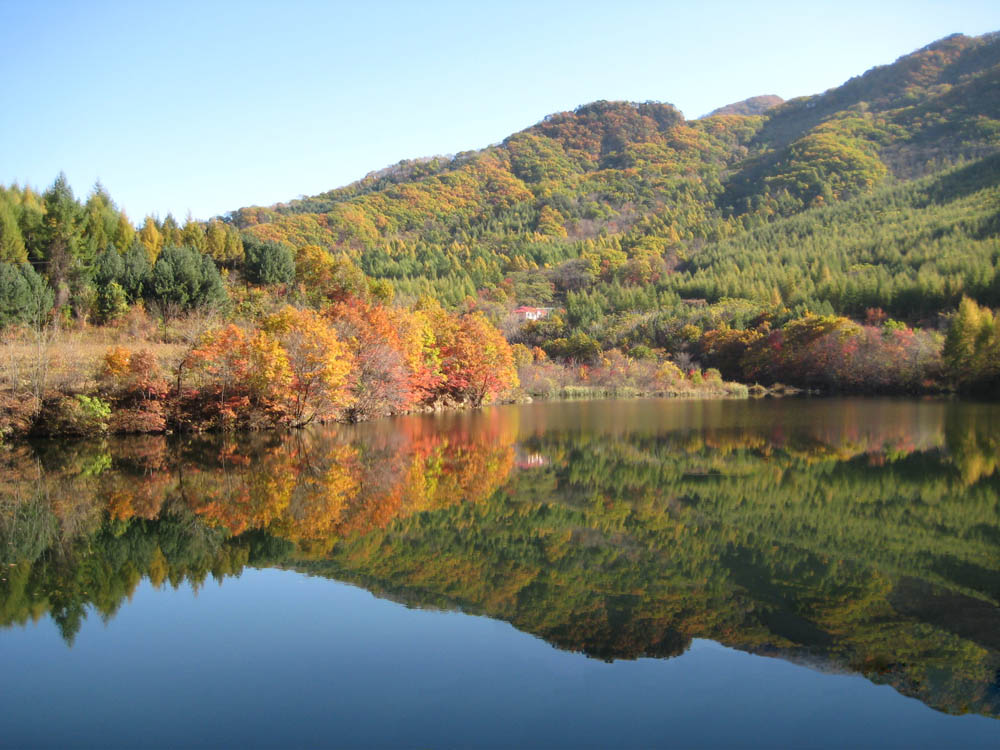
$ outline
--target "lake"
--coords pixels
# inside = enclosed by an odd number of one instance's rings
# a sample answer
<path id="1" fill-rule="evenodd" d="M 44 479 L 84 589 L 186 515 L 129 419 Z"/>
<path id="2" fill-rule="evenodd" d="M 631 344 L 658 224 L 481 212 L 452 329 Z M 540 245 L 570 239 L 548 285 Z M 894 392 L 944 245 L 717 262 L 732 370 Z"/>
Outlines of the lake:
<path id="1" fill-rule="evenodd" d="M 281 435 L 135 437 L 94 442 L 50 441 L 0 451 L 0 744 L 4 747 L 596 747 L 997 748 L 1000 738 L 1000 407 L 966 402 L 856 399 L 748 401 L 633 400 L 544 403 L 317 428 Z"/>

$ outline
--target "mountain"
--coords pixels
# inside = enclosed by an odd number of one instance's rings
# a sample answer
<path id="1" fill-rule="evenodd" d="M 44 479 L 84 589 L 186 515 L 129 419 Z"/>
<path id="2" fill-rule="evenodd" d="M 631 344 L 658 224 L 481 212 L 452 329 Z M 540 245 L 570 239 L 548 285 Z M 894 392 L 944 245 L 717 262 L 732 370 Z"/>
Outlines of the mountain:
<path id="1" fill-rule="evenodd" d="M 750 98 L 715 109 L 707 116 L 710 117 L 722 115 L 735 115 L 752 116 L 761 115 L 773 108 L 783 103 L 784 99 L 775 95 L 763 95 Z"/>
<path id="2" fill-rule="evenodd" d="M 683 299 L 704 299 L 710 305 L 736 297 L 754 306 L 858 314 L 877 306 L 903 319 L 923 319 L 954 306 L 965 293 L 986 304 L 1000 304 L 1000 273 L 997 266 L 1000 128 L 1000 33 L 977 37 L 952 35 L 818 95 L 793 99 L 760 111 L 772 98 L 758 97 L 691 121 L 670 104 L 599 101 L 553 115 L 491 147 L 452 156 L 405 161 L 341 188 L 274 206 L 240 208 L 227 216 L 232 225 L 260 239 L 315 246 L 353 258 L 368 275 L 389 280 L 404 299 L 428 293 L 453 306 L 470 296 L 489 312 L 490 303 L 576 305 L 579 293 L 599 296 L 596 315 L 570 315 L 565 333 L 599 325 L 598 318 L 680 308 Z"/>

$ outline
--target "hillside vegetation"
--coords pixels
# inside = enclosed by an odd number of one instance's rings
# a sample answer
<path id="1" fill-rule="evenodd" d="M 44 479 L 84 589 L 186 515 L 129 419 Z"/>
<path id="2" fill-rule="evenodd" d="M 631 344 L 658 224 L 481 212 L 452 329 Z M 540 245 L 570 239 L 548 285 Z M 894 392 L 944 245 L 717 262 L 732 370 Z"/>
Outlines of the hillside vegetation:
<path id="1" fill-rule="evenodd" d="M 460 295 L 500 284 L 517 272 L 556 268 L 567 260 L 584 258 L 591 272 L 629 283 L 692 293 L 699 290 L 672 279 L 706 270 L 713 278 L 758 257 L 742 259 L 763 239 L 753 231 L 798 214 L 806 218 L 783 232 L 809 236 L 815 258 L 825 261 L 834 288 L 817 296 L 842 314 L 857 311 L 835 294 L 865 262 L 895 270 L 894 258 L 864 257 L 890 241 L 902 251 L 922 250 L 945 235 L 988 243 L 977 253 L 981 275 L 993 280 L 996 224 L 983 223 L 982 208 L 995 202 L 995 161 L 927 184 L 911 193 L 898 184 L 987 157 L 1000 149 L 1000 37 L 978 38 L 950 37 L 820 95 L 792 100 L 756 116 L 718 115 L 688 122 L 672 105 L 655 103 L 597 102 L 553 116 L 482 151 L 397 164 L 344 188 L 268 208 L 244 208 L 231 213 L 233 224 L 263 239 L 319 244 L 352 254 L 370 276 L 391 279 L 400 291 L 415 294 L 431 288 L 458 303 Z M 918 216 L 857 243 L 846 264 L 832 252 L 843 216 L 809 210 L 864 197 L 848 215 L 859 225 L 882 223 L 882 214 L 931 212 L 926 233 Z M 720 283 L 721 291 L 767 303 L 777 284 L 731 289 Z M 956 272 L 947 253 L 933 252 L 928 270 L 946 277 Z M 814 293 L 791 281 L 777 288 L 789 302 Z M 545 274 L 557 294 L 582 281 Z M 982 281 L 963 275 L 961 282 L 975 295 L 984 291 Z M 929 306 L 955 305 L 962 287 Z M 778 256 L 765 265 L 803 265 L 800 260 Z M 871 301 L 893 303 L 891 290 Z"/>
<path id="2" fill-rule="evenodd" d="M 843 316 L 835 328 L 855 321 L 944 331 L 948 316 L 965 296 L 986 307 L 1000 305 L 1000 159 L 1000 35 L 975 38 L 953 35 L 819 95 L 779 103 L 767 96 L 728 107 L 700 120 L 687 120 L 670 104 L 599 101 L 555 115 L 482 151 L 403 162 L 346 187 L 267 208 L 243 208 L 230 214 L 234 225 L 258 238 L 298 245 L 311 242 L 349 255 L 370 276 L 389 281 L 403 300 L 431 294 L 447 305 L 482 308 L 513 340 L 542 347 L 550 355 L 585 359 L 597 350 L 647 348 L 721 367 L 702 335 L 709 329 L 755 329 L 765 336 L 774 328 L 808 316 Z M 521 304 L 556 307 L 562 311 L 541 325 L 516 326 L 508 311 Z M 921 380 L 941 380 L 941 361 L 923 370 Z M 729 367 L 733 377 L 753 378 L 754 367 Z"/>

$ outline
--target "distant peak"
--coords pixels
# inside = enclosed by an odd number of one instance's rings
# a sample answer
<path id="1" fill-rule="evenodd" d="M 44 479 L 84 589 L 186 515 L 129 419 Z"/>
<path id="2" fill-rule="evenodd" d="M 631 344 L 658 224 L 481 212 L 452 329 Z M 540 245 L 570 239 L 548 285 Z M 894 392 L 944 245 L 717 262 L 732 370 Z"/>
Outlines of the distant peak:
<path id="1" fill-rule="evenodd" d="M 762 114 L 768 110 L 781 104 L 785 101 L 777 95 L 762 95 L 749 98 L 742 101 L 726 105 L 717 109 L 705 116 L 708 117 L 719 115 L 739 115 L 752 116 Z"/>

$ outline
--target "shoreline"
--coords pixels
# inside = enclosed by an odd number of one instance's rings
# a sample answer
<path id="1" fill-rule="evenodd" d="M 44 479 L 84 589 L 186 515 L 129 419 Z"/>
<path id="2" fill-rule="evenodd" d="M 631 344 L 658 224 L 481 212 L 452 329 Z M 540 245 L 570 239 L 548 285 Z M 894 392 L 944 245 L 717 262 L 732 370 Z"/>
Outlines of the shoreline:
<path id="1" fill-rule="evenodd" d="M 752 400 L 794 398 L 836 398 L 845 397 L 868 398 L 951 398 L 954 394 L 945 393 L 921 394 L 835 393 L 776 384 L 769 387 L 728 382 L 698 387 L 648 390 L 626 386 L 616 387 L 569 385 L 549 394 L 516 393 L 484 404 L 446 400 L 404 411 L 387 413 L 360 420 L 344 418 L 314 420 L 306 424 L 294 425 L 275 422 L 235 422 L 229 425 L 188 423 L 182 428 L 138 430 L 117 430 L 107 427 L 116 412 L 108 412 L 103 423 L 75 425 L 52 423 L 45 428 L 47 412 L 40 412 L 28 429 L 10 430 L 0 435 L 0 447 L 9 447 L 35 441 L 152 435 L 246 434 L 258 432 L 293 432 L 314 425 L 357 424 L 395 417 L 463 412 L 487 407 L 552 402 L 595 401 L 627 399 L 728 400 Z M 53 393 L 47 395 L 43 403 L 50 406 L 56 401 L 89 401 L 98 397 L 77 393 Z M 0 394 L 0 420 L 10 425 L 10 394 Z"/>
<path id="2" fill-rule="evenodd" d="M 118 409 L 99 392 L 50 391 L 40 400 L 28 394 L 0 393 L 0 447 L 37 439 L 90 438 L 109 436 L 264 432 L 302 429 L 312 424 L 347 424 L 373 421 L 388 417 L 464 411 L 486 406 L 554 401 L 606 400 L 621 398 L 647 398 L 741 400 L 753 397 L 795 395 L 803 393 L 800 389 L 780 389 L 776 392 L 754 393 L 744 384 L 718 381 L 680 388 L 641 389 L 630 387 L 566 385 L 549 394 L 521 392 L 481 404 L 445 398 L 413 409 L 376 415 L 363 419 L 351 419 L 343 415 L 338 418 L 315 419 L 303 424 L 291 424 L 263 417 L 252 408 L 236 413 L 229 422 L 220 423 L 215 419 L 206 419 L 200 422 L 180 418 L 178 413 L 183 397 L 175 394 Z M 142 421 L 129 417 L 138 409 L 153 410 L 169 419 L 151 429 L 134 429 Z M 133 429 L 115 428 L 123 423 L 131 425 Z"/>

